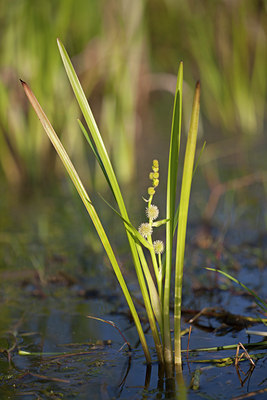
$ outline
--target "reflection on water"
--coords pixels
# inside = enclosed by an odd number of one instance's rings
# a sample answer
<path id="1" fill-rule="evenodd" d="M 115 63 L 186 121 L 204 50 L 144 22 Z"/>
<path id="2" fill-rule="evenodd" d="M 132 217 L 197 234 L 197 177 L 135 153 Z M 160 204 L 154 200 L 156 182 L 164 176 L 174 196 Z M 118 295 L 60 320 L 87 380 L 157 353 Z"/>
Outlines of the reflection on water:
<path id="1" fill-rule="evenodd" d="M 154 361 L 151 367 L 146 367 L 141 348 L 125 302 L 108 265 L 88 219 L 85 214 L 80 203 L 66 189 L 50 195 L 38 194 L 32 200 L 18 201 L 1 188 L 0 275 L 1 326 L 0 349 L 0 397 L 7 399 L 17 396 L 29 400 L 38 398 L 65 399 L 144 399 L 185 398 L 184 388 L 180 374 L 176 379 L 167 379 L 157 365 L 151 337 L 147 334 Z M 245 316 L 259 316 L 252 298 L 222 277 L 206 271 L 203 267 L 207 266 L 221 268 L 235 276 L 261 296 L 266 296 L 265 288 L 267 280 L 266 257 L 266 238 L 263 221 L 259 217 L 262 213 L 262 197 L 255 203 L 255 187 L 246 190 L 246 202 L 242 198 L 242 208 L 237 207 L 232 199 L 224 198 L 224 202 L 219 203 L 216 218 L 208 227 L 199 223 L 198 210 L 206 200 L 197 183 L 193 190 L 192 217 L 189 227 L 189 236 L 184 279 L 184 311 L 183 328 L 187 328 L 189 318 L 207 306 L 214 312 L 204 313 L 195 321 L 188 345 L 188 334 L 183 339 L 183 348 L 194 349 L 248 343 L 249 338 L 245 331 L 249 323 L 245 322 L 242 326 L 217 316 L 224 311 Z M 218 399 L 242 398 L 248 392 L 258 392 L 266 387 L 264 368 L 266 361 L 266 344 L 260 349 L 249 348 L 249 353 L 256 355 L 255 369 L 249 373 L 248 379 L 240 381 L 242 372 L 238 374 L 234 366 L 235 349 L 231 348 L 223 351 L 184 353 L 183 376 L 189 399 L 211 398 Z M 123 240 L 119 239 L 118 226 L 112 218 L 112 236 L 117 241 L 121 254 L 122 264 L 131 288 L 138 299 L 138 293 L 135 278 L 128 262 Z M 115 322 L 134 349 L 131 355 L 126 349 L 118 332 L 109 325 L 86 318 L 88 314 Z M 246 374 L 250 367 L 249 360 L 240 361 L 240 367 Z M 253 324 L 253 329 L 263 330 L 262 325 Z M 259 338 L 251 336 L 251 342 L 258 342 Z M 143 317 L 143 310 L 140 305 L 139 310 Z M 217 359 L 226 359 L 224 364 Z M 145 318 L 142 323 L 147 326 Z"/>

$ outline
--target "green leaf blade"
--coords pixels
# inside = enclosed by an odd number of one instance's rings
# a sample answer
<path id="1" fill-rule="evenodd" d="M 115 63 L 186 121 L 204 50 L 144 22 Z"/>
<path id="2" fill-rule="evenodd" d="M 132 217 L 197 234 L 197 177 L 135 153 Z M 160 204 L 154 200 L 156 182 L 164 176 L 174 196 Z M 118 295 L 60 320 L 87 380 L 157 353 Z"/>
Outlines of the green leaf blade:
<path id="1" fill-rule="evenodd" d="M 169 317 L 170 313 L 170 297 L 171 275 L 172 252 L 173 230 L 175 207 L 178 166 L 180 144 L 181 132 L 182 106 L 182 96 L 183 74 L 183 63 L 180 63 L 178 71 L 176 89 L 173 112 L 171 133 L 169 157 L 167 189 L 166 204 L 166 244 L 165 281 L 163 305 L 163 313 L 164 349 L 165 359 L 167 363 L 172 364 L 173 359 L 170 330 L 170 321 Z"/>
<path id="2" fill-rule="evenodd" d="M 183 268 L 184 264 L 185 243 L 186 237 L 188 213 L 192 181 L 197 138 L 200 103 L 200 85 L 198 81 L 196 86 L 189 131 L 188 136 L 184 161 L 182 181 L 179 209 L 179 221 L 177 233 L 176 258 L 175 267 L 175 291 L 174 314 L 174 332 L 175 354 L 175 365 L 181 365 L 181 339 L 180 335 L 181 325 L 181 313 L 182 291 Z"/>
<path id="3" fill-rule="evenodd" d="M 147 363 L 151 364 L 151 358 L 140 320 L 136 310 L 127 286 L 107 236 L 101 222 L 95 209 L 79 177 L 69 157 L 50 122 L 36 98 L 30 88 L 25 82 L 21 81 L 24 90 L 48 136 L 59 156 L 79 194 L 90 216 L 109 259 L 127 302 L 132 314 L 146 358 Z"/>

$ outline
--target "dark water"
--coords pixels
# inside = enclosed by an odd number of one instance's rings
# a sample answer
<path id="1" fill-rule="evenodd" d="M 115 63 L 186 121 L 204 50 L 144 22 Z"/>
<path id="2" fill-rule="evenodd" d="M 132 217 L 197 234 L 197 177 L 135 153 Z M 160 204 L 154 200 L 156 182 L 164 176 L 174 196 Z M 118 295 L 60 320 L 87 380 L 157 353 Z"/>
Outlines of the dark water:
<path id="1" fill-rule="evenodd" d="M 80 202 L 71 192 L 66 185 L 54 192 L 44 193 L 19 201 L 5 189 L 1 188 L 1 223 L 0 300 L 1 304 L 0 371 L 0 399 L 148 399 L 182 398 L 177 383 L 165 380 L 158 367 L 151 337 L 148 331 L 147 336 L 154 361 L 151 370 L 147 368 L 134 326 L 129 316 L 127 307 L 105 256 Z M 222 198 L 210 225 L 202 224 L 198 210 L 203 208 L 206 198 L 200 191 L 201 184 L 196 184 L 193 193 L 195 201 L 192 205 L 184 280 L 184 301 L 183 328 L 189 328 L 188 320 L 205 307 L 213 308 L 194 322 L 189 344 L 189 349 L 260 342 L 263 338 L 253 335 L 249 337 L 246 333 L 246 328 L 263 331 L 266 327 L 261 323 L 251 324 L 247 322 L 237 323 L 236 319 L 226 318 L 224 311 L 249 317 L 260 316 L 253 298 L 242 289 L 222 277 L 207 271 L 202 267 L 209 266 L 219 268 L 235 276 L 265 299 L 267 278 L 266 259 L 267 240 L 264 217 L 264 189 L 258 182 L 245 189 L 245 199 L 240 192 L 234 199 L 229 193 Z M 260 348 L 247 347 L 249 354 L 257 357 L 254 370 L 247 358 L 240 363 L 241 371 L 236 369 L 233 362 L 237 349 L 208 352 L 200 351 L 184 355 L 183 371 L 189 399 L 264 399 L 267 395 L 267 342 Z M 106 225 L 112 228 L 111 235 L 118 249 L 126 277 L 135 296 L 139 297 L 135 278 L 125 248 L 125 239 L 118 233 L 120 229 L 116 217 L 111 216 Z M 133 352 L 129 353 L 116 329 L 104 323 L 86 318 L 88 314 L 112 321 L 119 327 L 133 347 Z M 183 339 L 183 350 L 188 346 L 188 334 Z M 19 351 L 38 353 L 34 355 L 21 355 Z"/>

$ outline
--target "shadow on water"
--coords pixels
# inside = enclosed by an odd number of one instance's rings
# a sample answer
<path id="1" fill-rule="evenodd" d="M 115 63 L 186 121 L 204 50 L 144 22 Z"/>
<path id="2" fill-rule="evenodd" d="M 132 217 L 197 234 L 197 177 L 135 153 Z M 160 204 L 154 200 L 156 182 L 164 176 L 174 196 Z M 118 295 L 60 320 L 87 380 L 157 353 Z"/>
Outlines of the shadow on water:
<path id="1" fill-rule="evenodd" d="M 6 196 L 1 188 L 1 233 L 0 300 L 1 304 L 0 325 L 0 398 L 7 399 L 19 398 L 28 400 L 39 399 L 189 399 L 263 399 L 266 395 L 267 382 L 266 378 L 267 344 L 262 337 L 246 333 L 247 329 L 254 331 L 265 331 L 259 318 L 266 318 L 257 308 L 252 297 L 241 288 L 224 278 L 202 268 L 208 266 L 222 269 L 232 274 L 264 298 L 267 278 L 266 261 L 267 237 L 259 216 L 262 211 L 256 206 L 254 188 L 246 193 L 247 207 L 243 202 L 242 209 L 235 210 L 231 201 L 228 206 L 226 199 L 217 216 L 217 224 L 201 224 L 198 218 L 192 220 L 189 227 L 188 244 L 184 283 L 183 318 L 183 375 L 178 374 L 172 379 L 167 379 L 157 363 L 149 330 L 146 335 L 152 352 L 153 364 L 147 368 L 128 309 L 100 247 L 96 242 L 94 234 L 79 202 L 64 189 L 61 194 L 41 195 L 18 205 L 15 199 Z M 127 254 L 118 232 L 118 225 L 114 219 L 108 223 L 113 228 L 111 235 L 117 243 L 127 280 L 138 304 L 139 296 L 133 272 L 127 265 Z M 113 321 L 121 330 L 134 349 L 132 353 L 128 351 L 116 329 L 98 321 L 87 319 L 87 314 Z M 235 367 L 237 346 L 240 342 L 245 347 L 250 359 L 245 354 Z M 138 305 L 144 327 L 148 326 L 142 306 Z M 258 228 L 250 221 L 255 221 L 254 215 L 258 215 Z M 198 194 L 198 201 L 202 209 L 203 200 Z M 246 219 L 241 217 L 250 209 Z M 239 356 L 245 351 L 240 346 Z M 252 216 L 250 201 L 254 204 Z M 193 216 L 197 207 L 192 205 Z M 255 364 L 252 368 L 251 359 Z"/>

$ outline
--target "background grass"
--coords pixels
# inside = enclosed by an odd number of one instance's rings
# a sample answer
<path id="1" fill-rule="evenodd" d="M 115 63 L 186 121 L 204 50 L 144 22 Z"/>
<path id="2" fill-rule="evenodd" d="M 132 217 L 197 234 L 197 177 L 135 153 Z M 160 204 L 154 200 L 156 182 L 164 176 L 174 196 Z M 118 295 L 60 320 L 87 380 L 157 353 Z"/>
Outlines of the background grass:
<path id="1" fill-rule="evenodd" d="M 129 181 L 136 173 L 137 148 L 140 153 L 144 142 L 153 140 L 153 129 L 157 129 L 157 121 L 151 113 L 151 100 L 165 91 L 174 91 L 178 61 L 183 60 L 185 67 L 185 120 L 187 124 L 194 83 L 199 78 L 202 84 L 202 115 L 204 126 L 211 133 L 219 132 L 222 139 L 234 135 L 248 142 L 263 135 L 266 104 L 266 81 L 267 59 L 266 46 L 267 22 L 266 1 L 229 1 L 179 2 L 170 0 L 102 1 L 60 0 L 37 3 L 33 0 L 22 0 L 3 3 L 0 8 L 0 51 L 0 179 L 8 182 L 13 187 L 29 186 L 48 180 L 52 171 L 61 173 L 62 169 L 56 160 L 55 154 L 39 132 L 40 126 L 26 104 L 18 81 L 19 77 L 30 83 L 41 102 L 46 104 L 46 111 L 80 171 L 88 176 L 88 162 L 90 163 L 90 184 L 100 185 L 102 181 L 92 158 L 88 161 L 84 148 L 84 140 L 77 132 L 79 128 L 73 116 L 81 117 L 65 79 L 56 44 L 57 36 L 65 43 L 86 93 L 91 102 L 119 178 L 123 182 Z M 219 158 L 226 151 L 220 144 L 219 149 L 206 151 L 210 158 Z M 156 116 L 165 110 L 155 109 Z M 232 147 L 226 144 L 227 151 Z"/>

